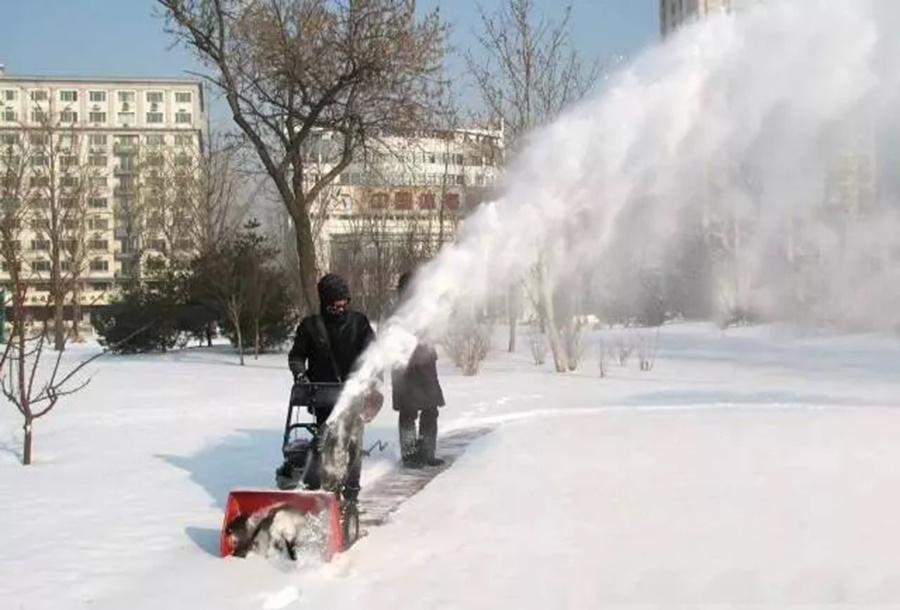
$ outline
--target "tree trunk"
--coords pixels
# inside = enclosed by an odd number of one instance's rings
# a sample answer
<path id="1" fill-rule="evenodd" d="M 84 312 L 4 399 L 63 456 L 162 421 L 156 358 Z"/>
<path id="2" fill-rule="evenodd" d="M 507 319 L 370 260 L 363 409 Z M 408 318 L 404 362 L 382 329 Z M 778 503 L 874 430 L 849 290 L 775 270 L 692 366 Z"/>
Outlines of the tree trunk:
<path id="1" fill-rule="evenodd" d="M 510 286 L 507 297 L 507 309 L 509 329 L 508 352 L 513 354 L 516 350 L 516 341 L 518 310 L 518 297 L 517 286 L 514 284 Z"/>
<path id="2" fill-rule="evenodd" d="M 260 352 L 261 342 L 260 335 L 260 331 L 259 316 L 257 315 L 254 320 L 254 334 L 255 332 L 254 344 L 255 350 L 254 355 L 254 359 L 258 359 Z"/>
<path id="3" fill-rule="evenodd" d="M 32 447 L 33 439 L 32 428 L 33 420 L 30 416 L 26 416 L 23 426 L 24 435 L 23 444 L 23 452 L 22 459 L 23 465 L 30 465 L 32 462 Z"/>
<path id="4" fill-rule="evenodd" d="M 231 318 L 232 316 L 232 321 L 235 326 L 239 355 L 239 361 L 241 366 L 244 366 L 244 354 L 243 339 L 238 312 L 236 312 L 232 307 Z"/>
<path id="5" fill-rule="evenodd" d="M 80 295 L 79 290 L 76 286 L 73 293 L 72 336 L 75 341 L 81 341 L 81 329 L 80 325 L 82 313 L 82 310 L 80 302 Z"/>
<path id="6" fill-rule="evenodd" d="M 54 327 L 54 349 L 57 351 L 64 351 L 66 342 L 66 333 L 64 315 L 64 304 L 63 295 L 57 294 L 53 296 Z"/>
<path id="7" fill-rule="evenodd" d="M 302 314 L 306 315 L 318 311 L 317 270 L 315 255 L 315 249 L 309 219 L 305 214 L 292 214 L 294 226 L 298 259 L 298 268 L 300 281 Z"/>
<path id="8" fill-rule="evenodd" d="M 548 277 L 548 272 L 543 261 L 543 257 L 539 257 L 538 266 L 538 290 L 540 306 L 548 340 L 554 358 L 555 372 L 562 373 L 568 371 L 568 358 L 563 340 L 558 328 L 551 284 Z"/>

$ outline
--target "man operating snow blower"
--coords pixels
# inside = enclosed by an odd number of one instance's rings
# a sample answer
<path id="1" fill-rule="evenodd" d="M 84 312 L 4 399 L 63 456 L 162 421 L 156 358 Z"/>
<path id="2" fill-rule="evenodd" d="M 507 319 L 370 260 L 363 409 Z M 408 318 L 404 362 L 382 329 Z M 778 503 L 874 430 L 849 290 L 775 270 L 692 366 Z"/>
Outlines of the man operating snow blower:
<path id="1" fill-rule="evenodd" d="M 319 281 L 320 314 L 305 317 L 299 324 L 287 362 L 294 377 L 282 449 L 286 460 L 276 471 L 277 490 L 245 489 L 233 490 L 229 493 L 220 541 L 221 556 L 254 554 L 283 556 L 292 560 L 301 554 L 322 552 L 326 559 L 348 548 L 359 537 L 359 513 L 356 506 L 360 488 L 361 460 L 364 425 L 376 415 L 384 401 L 381 393 L 372 386 L 351 399 L 347 408 L 331 417 L 349 378 L 361 361 L 361 357 L 375 337 L 367 316 L 349 309 L 350 293 L 347 283 L 338 275 L 328 274 Z M 298 409 L 304 409 L 315 417 L 315 424 L 293 420 Z M 313 433 L 311 439 L 290 439 L 294 429 Z"/>
<path id="2" fill-rule="evenodd" d="M 321 314 L 306 316 L 299 325 L 288 358 L 289 367 L 297 383 L 344 383 L 350 377 L 363 353 L 376 336 L 365 314 L 349 309 L 351 297 L 348 283 L 339 276 L 331 273 L 322 277 L 318 284 Z M 344 504 L 355 505 L 359 494 L 364 424 L 372 419 L 383 403 L 383 396 L 376 390 L 371 390 L 362 400 L 361 408 L 348 414 L 342 434 L 323 434 L 323 441 L 314 455 L 315 466 L 307 469 L 307 477 L 303 482 L 306 489 L 322 489 L 341 494 Z M 335 453 L 346 455 L 347 465 L 343 479 L 334 481 L 328 473 L 333 469 L 322 467 L 322 460 L 332 459 Z M 335 405 L 318 406 L 315 412 L 318 427 L 324 430 L 328 419 Z M 343 443 L 341 447 L 329 447 L 329 443 Z"/>

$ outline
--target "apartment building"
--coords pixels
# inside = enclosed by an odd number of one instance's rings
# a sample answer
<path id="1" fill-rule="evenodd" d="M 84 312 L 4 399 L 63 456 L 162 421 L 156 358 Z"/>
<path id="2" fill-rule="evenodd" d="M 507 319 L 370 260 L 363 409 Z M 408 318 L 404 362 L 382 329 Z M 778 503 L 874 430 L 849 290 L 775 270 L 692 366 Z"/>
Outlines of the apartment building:
<path id="1" fill-rule="evenodd" d="M 0 68 L 0 155 L 0 174 L 5 173 L 8 187 L 14 182 L 13 164 L 21 163 L 20 190 L 28 188 L 27 197 L 35 209 L 20 229 L 21 248 L 33 285 L 28 302 L 37 305 L 44 302 L 50 264 L 46 231 L 49 219 L 41 217 L 41 209 L 82 207 L 85 212 L 67 219 L 68 242 L 76 233 L 84 237 L 87 262 L 82 268 L 77 292 L 84 306 L 104 305 L 120 280 L 139 275 L 149 257 L 191 247 L 183 238 L 173 238 L 162 230 L 170 219 L 161 218 L 152 203 L 181 178 L 197 170 L 196 157 L 202 146 L 207 123 L 203 86 L 197 81 L 180 79 L 92 78 L 13 75 Z M 69 252 L 62 264 L 63 271 L 77 263 Z M 5 269 L 0 274 L 0 283 L 10 278 Z"/>
<path id="2" fill-rule="evenodd" d="M 493 197 L 494 189 L 502 167 L 504 148 L 503 130 L 489 127 L 473 127 L 388 135 L 378 138 L 347 167 L 317 201 L 312 215 L 320 268 L 334 270 L 348 275 L 361 294 L 358 302 L 370 312 L 377 312 L 385 297 L 384 293 L 404 267 L 433 255 L 441 245 L 455 238 L 460 222 L 465 215 Z M 321 175 L 333 167 L 340 145 L 333 134 L 321 133 L 308 148 L 307 161 L 311 176 Z"/>
<path id="3" fill-rule="evenodd" d="M 743 9 L 760 0 L 660 0 L 660 30 L 664 38 L 683 24 L 692 20 L 727 11 Z"/>

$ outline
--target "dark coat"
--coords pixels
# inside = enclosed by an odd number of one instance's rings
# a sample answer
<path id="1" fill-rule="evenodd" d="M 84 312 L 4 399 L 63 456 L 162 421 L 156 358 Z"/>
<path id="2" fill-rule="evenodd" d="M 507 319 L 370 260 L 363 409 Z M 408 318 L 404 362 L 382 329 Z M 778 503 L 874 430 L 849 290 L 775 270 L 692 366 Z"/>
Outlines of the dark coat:
<path id="1" fill-rule="evenodd" d="M 416 411 L 444 406 L 445 402 L 437 373 L 437 354 L 433 348 L 424 344 L 418 344 L 406 367 L 392 371 L 392 397 L 394 411 Z"/>
<path id="2" fill-rule="evenodd" d="M 352 310 L 337 318 L 327 315 L 306 317 L 298 325 L 292 347 L 288 356 L 289 367 L 294 374 L 304 373 L 311 382 L 332 382 L 345 381 L 354 370 L 360 357 L 376 336 L 368 319 L 363 313 Z M 319 326 L 316 322 L 316 318 L 321 318 L 327 331 L 335 361 L 343 379 L 337 379 L 332 362 L 328 354 L 328 348 Z"/>

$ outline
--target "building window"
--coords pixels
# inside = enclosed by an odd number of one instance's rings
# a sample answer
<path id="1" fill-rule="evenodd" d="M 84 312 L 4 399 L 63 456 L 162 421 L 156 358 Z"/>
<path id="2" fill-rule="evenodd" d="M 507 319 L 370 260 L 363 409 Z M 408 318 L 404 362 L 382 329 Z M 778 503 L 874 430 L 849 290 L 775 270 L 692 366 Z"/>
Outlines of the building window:
<path id="1" fill-rule="evenodd" d="M 93 239 L 88 242 L 88 247 L 90 250 L 101 251 L 108 251 L 108 241 L 100 239 Z"/>
<path id="2" fill-rule="evenodd" d="M 109 266 L 108 261 L 103 259 L 94 259 L 90 261 L 90 271 L 109 271 Z"/>
<path id="3" fill-rule="evenodd" d="M 166 241 L 163 239 L 153 239 L 148 242 L 148 247 L 153 250 L 161 252 L 165 252 L 166 248 Z"/>
<path id="4" fill-rule="evenodd" d="M 163 103 L 163 92 L 157 91 L 151 92 L 146 92 L 146 101 L 149 103 Z"/>
<path id="5" fill-rule="evenodd" d="M 32 240 L 30 248 L 33 251 L 45 251 L 49 250 L 50 246 L 49 240 Z"/>
<path id="6" fill-rule="evenodd" d="M 176 103 L 191 103 L 192 99 L 192 95 L 191 92 L 175 92 L 175 99 Z"/>
<path id="7" fill-rule="evenodd" d="M 6 108 L 0 116 L 4 122 L 13 122 L 17 120 L 17 116 L 15 110 L 11 108 Z"/>
<path id="8" fill-rule="evenodd" d="M 49 176 L 32 176 L 30 179 L 30 186 L 33 188 L 45 188 L 49 187 Z"/>
<path id="9" fill-rule="evenodd" d="M 74 90 L 65 90 L 60 92 L 60 101 L 65 102 L 77 102 L 78 98 L 78 92 Z"/>
<path id="10" fill-rule="evenodd" d="M 118 91 L 117 94 L 117 98 L 120 103 L 133 103 L 135 100 L 135 92 L 131 91 Z"/>
<path id="11" fill-rule="evenodd" d="M 107 157 L 104 155 L 89 155 L 89 165 L 92 167 L 106 167 L 108 163 L 107 162 Z"/>
<path id="12" fill-rule="evenodd" d="M 92 197 L 88 199 L 89 207 L 96 209 L 103 209 L 107 208 L 108 203 L 106 198 L 100 197 Z"/>
<path id="13" fill-rule="evenodd" d="M 49 219 L 43 218 L 36 218 L 31 221 L 32 230 L 37 231 L 44 231 L 49 230 L 50 226 Z M 32 248 L 34 251 L 34 244 L 36 243 L 32 240 Z"/>
<path id="14" fill-rule="evenodd" d="M 148 112 L 146 115 L 146 122 L 149 124 L 161 124 L 163 121 L 163 113 L 159 112 Z"/>
<path id="15" fill-rule="evenodd" d="M 152 146 L 165 146 L 165 136 L 161 134 L 150 134 L 145 137 L 145 141 L 147 145 Z"/>
<path id="16" fill-rule="evenodd" d="M 180 124 L 187 124 L 191 123 L 192 119 L 191 113 L 181 111 L 175 114 L 175 123 Z"/>
<path id="17" fill-rule="evenodd" d="M 109 227 L 109 220 L 106 218 L 92 218 L 88 220 L 88 226 L 89 230 L 107 230 Z"/>
<path id="18" fill-rule="evenodd" d="M 107 91 L 89 91 L 89 101 L 93 103 L 105 103 L 107 100 Z"/>
<path id="19" fill-rule="evenodd" d="M 431 210 L 435 208 L 435 197 L 434 193 L 428 192 L 420 194 L 419 199 L 419 208 L 425 210 Z"/>
<path id="20" fill-rule="evenodd" d="M 91 188 L 103 188 L 107 187 L 108 183 L 107 179 L 108 178 L 104 177 L 93 176 L 89 178 L 89 184 Z"/>
<path id="21" fill-rule="evenodd" d="M 31 167 L 45 167 L 48 163 L 48 159 L 46 155 L 36 154 L 31 156 Z"/>
<path id="22" fill-rule="evenodd" d="M 8 102 L 16 101 L 17 97 L 17 93 L 16 90 L 5 90 L 3 93 L 2 99 Z"/>
<path id="23" fill-rule="evenodd" d="M 412 204 L 413 200 L 412 193 L 408 191 L 400 191 L 395 193 L 394 200 L 396 210 L 397 209 L 401 209 L 405 210 L 412 209 Z"/>
<path id="24" fill-rule="evenodd" d="M 67 187 L 74 188 L 78 186 L 79 180 L 77 176 L 62 176 L 60 179 L 60 187 Z"/>
<path id="25" fill-rule="evenodd" d="M 375 209 L 382 209 L 388 207 L 389 198 L 388 194 L 382 192 L 380 193 L 374 193 L 371 197 L 371 207 Z"/>
<path id="26" fill-rule="evenodd" d="M 89 146 L 94 147 L 103 147 L 107 146 L 108 139 L 106 134 L 89 134 Z"/>
<path id="27" fill-rule="evenodd" d="M 89 113 L 89 123 L 106 123 L 107 119 L 107 114 L 104 112 L 93 111 Z"/>
<path id="28" fill-rule="evenodd" d="M 31 266 L 32 272 L 37 273 L 50 271 L 50 262 L 45 260 L 41 260 L 37 261 L 32 261 Z"/>
<path id="29" fill-rule="evenodd" d="M 184 147 L 192 145 L 192 136 L 188 135 L 175 135 L 174 142 L 175 146 Z"/>
<path id="30" fill-rule="evenodd" d="M 460 203 L 460 198 L 458 193 L 446 193 L 443 198 L 443 208 L 450 210 L 458 210 Z"/>
<path id="31" fill-rule="evenodd" d="M 66 110 L 60 113 L 60 122 L 65 123 L 70 123 L 77 122 L 78 113 L 74 111 Z"/>
<path id="32" fill-rule="evenodd" d="M 129 112 L 119 112 L 118 115 L 118 122 L 127 125 L 135 123 L 135 113 Z"/>
<path id="33" fill-rule="evenodd" d="M 78 163 L 79 160 L 77 156 L 73 155 L 61 155 L 60 158 L 60 167 L 65 169 L 75 167 Z"/>
<path id="34" fill-rule="evenodd" d="M 45 90 L 35 90 L 30 92 L 30 96 L 31 100 L 35 102 L 40 102 L 48 100 L 48 92 Z"/>
<path id="35" fill-rule="evenodd" d="M 41 109 L 33 109 L 31 113 L 31 122 L 36 123 L 42 124 L 46 122 L 47 116 L 45 112 Z"/>
<path id="36" fill-rule="evenodd" d="M 0 135 L 0 144 L 7 146 L 16 146 L 19 141 L 18 134 L 5 133 Z"/>

